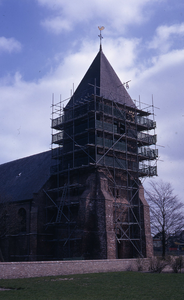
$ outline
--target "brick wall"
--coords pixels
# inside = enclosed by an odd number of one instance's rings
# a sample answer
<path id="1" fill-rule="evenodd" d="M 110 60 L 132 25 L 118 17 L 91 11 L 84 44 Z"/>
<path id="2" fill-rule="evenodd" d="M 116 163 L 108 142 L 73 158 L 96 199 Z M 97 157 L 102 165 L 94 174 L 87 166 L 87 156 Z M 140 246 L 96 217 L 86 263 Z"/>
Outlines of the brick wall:
<path id="1" fill-rule="evenodd" d="M 105 260 L 89 260 L 67 261 L 59 261 L 37 262 L 0 262 L 0 279 L 25 278 L 33 277 L 50 276 L 64 275 L 77 274 L 89 273 L 108 272 L 114 272 L 125 271 L 129 270 L 136 271 L 138 270 L 138 263 L 140 260 L 134 259 L 109 259 Z M 143 265 L 144 270 L 148 270 L 149 263 L 149 259 L 141 259 L 141 262 Z"/>

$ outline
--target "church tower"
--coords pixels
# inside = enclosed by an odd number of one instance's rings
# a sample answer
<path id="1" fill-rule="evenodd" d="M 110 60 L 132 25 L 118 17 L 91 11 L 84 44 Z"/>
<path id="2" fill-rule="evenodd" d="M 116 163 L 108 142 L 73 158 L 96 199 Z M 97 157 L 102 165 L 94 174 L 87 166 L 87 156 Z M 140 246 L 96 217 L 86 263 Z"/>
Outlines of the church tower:
<path id="1" fill-rule="evenodd" d="M 105 56 L 100 45 L 100 50 L 74 93 L 65 107 L 62 108 L 61 103 L 53 104 L 52 133 L 52 151 L 53 165 L 51 169 L 52 186 L 47 192 L 47 201 L 46 212 L 47 218 L 46 227 L 49 233 L 53 251 L 53 258 L 58 259 L 72 258 L 91 259 L 105 259 L 143 257 L 151 257 L 153 253 L 152 241 L 150 229 L 149 207 L 144 197 L 144 192 L 141 182 L 142 177 L 157 175 L 157 168 L 153 163 L 158 155 L 158 150 L 150 145 L 156 145 L 156 136 L 154 132 L 156 124 L 149 116 L 151 111 L 138 108 L 131 98 L 126 89 L 118 77 Z"/>

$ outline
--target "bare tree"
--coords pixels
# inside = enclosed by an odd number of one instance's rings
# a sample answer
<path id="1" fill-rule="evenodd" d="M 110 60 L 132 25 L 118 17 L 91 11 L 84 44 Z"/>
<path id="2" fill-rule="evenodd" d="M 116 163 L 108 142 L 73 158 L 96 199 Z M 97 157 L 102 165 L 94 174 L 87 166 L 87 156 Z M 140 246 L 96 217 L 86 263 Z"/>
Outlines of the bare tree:
<path id="1" fill-rule="evenodd" d="M 163 258 L 165 257 L 166 247 L 167 241 L 170 236 L 179 232 L 184 228 L 184 215 L 182 209 L 184 207 L 184 203 L 180 202 L 177 195 L 174 195 L 172 187 L 170 183 L 166 183 L 162 181 L 157 182 L 151 181 L 149 184 L 151 187 L 145 190 L 146 198 L 150 206 L 150 214 L 152 234 L 155 235 L 159 233 L 162 239 L 162 254 Z"/>

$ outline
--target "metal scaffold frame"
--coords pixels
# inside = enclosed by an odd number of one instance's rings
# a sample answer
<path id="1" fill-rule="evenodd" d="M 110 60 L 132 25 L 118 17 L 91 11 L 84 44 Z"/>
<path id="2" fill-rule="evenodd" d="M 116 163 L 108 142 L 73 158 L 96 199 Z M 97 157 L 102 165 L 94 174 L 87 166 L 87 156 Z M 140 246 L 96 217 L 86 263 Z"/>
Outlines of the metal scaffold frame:
<path id="1" fill-rule="evenodd" d="M 156 124 L 154 118 L 154 108 L 153 103 L 145 109 L 138 108 L 136 105 L 131 107 L 111 100 L 105 99 L 97 95 L 96 91 L 98 87 L 94 84 L 94 93 L 84 99 L 75 101 L 74 94 L 66 106 L 62 107 L 63 100 L 54 105 L 54 97 L 52 103 L 52 156 L 56 163 L 52 166 L 51 173 L 56 179 L 57 184 L 53 188 L 45 192 L 50 203 L 55 207 L 53 216 L 47 219 L 46 229 L 50 226 L 62 226 L 61 224 L 65 219 L 65 224 L 68 228 L 68 233 L 66 237 L 61 238 L 65 247 L 68 243 L 68 258 L 71 254 L 71 240 L 80 240 L 80 234 L 73 235 L 76 229 L 72 215 L 72 206 L 77 205 L 77 201 L 72 203 L 70 199 L 70 194 L 73 188 L 77 192 L 84 186 L 81 182 L 73 183 L 70 177 L 73 172 L 79 172 L 87 168 L 99 169 L 102 170 L 108 181 L 109 193 L 114 197 L 114 228 L 117 244 L 117 258 L 119 249 L 124 243 L 128 243 L 132 245 L 132 256 L 144 256 L 143 250 L 144 236 L 144 227 L 142 215 L 141 201 L 139 197 L 139 189 L 141 185 L 140 178 L 157 175 L 157 167 L 151 163 L 157 161 L 158 153 L 156 146 L 156 137 L 155 130 Z M 153 135 L 147 133 L 151 131 L 155 131 Z M 146 117 L 153 115 L 153 120 Z M 153 144 L 155 145 L 155 149 L 149 147 Z M 148 161 L 147 165 L 141 162 Z M 124 202 L 119 200 L 124 198 Z M 53 130 L 57 131 L 54 135 Z M 49 211 L 50 206 L 46 207 Z M 139 98 L 139 107 L 141 103 Z"/>

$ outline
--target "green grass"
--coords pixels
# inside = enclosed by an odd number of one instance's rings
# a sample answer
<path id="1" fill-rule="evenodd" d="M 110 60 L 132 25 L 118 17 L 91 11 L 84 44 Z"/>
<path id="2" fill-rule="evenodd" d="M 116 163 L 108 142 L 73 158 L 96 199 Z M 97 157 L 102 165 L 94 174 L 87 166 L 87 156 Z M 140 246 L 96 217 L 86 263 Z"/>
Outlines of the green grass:
<path id="1" fill-rule="evenodd" d="M 114 273 L 107 273 L 89 274 L 65 276 L 32 278 L 28 279 L 0 280 L 0 287 L 12 288 L 12 290 L 6 291 L 0 291 L 0 299 L 17 300 L 15 299 L 23 300 L 21 299 L 27 300 L 31 299 L 38 300 L 56 300 L 84 300 L 108 300 L 112 299 L 121 300 L 119 299 L 128 300 L 128 299 L 135 300 L 137 299 L 142 300 L 166 300 L 184 300 L 184 274 L 159 274 L 130 272 L 116 272 Z"/>

